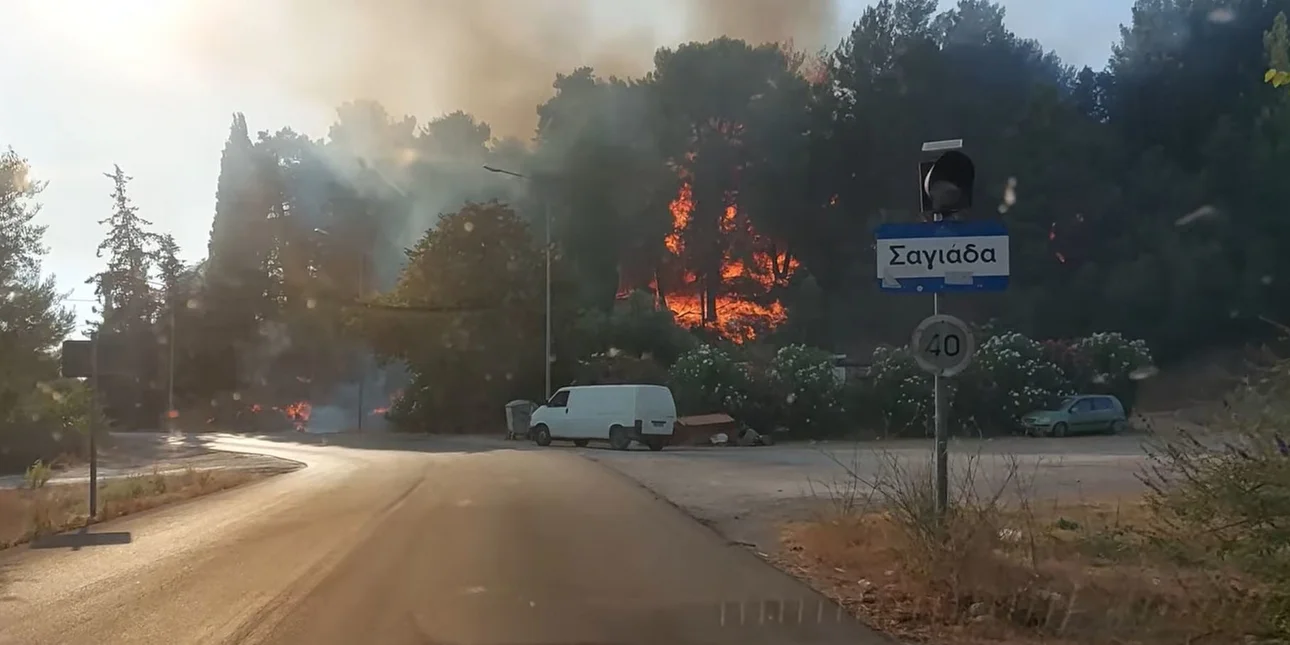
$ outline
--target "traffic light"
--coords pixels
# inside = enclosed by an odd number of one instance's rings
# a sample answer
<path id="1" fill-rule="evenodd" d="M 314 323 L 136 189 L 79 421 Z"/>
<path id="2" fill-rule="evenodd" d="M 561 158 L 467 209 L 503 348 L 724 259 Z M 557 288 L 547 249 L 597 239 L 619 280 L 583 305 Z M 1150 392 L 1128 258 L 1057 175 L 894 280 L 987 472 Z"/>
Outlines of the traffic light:
<path id="1" fill-rule="evenodd" d="M 934 160 L 920 162 L 919 169 L 921 204 L 921 212 L 946 215 L 971 208 L 974 190 L 975 170 L 974 164 L 968 156 L 957 149 L 945 149 L 952 146 L 956 148 L 961 147 L 961 140 L 956 140 L 949 142 L 932 142 L 923 146 L 924 153 L 945 150 Z"/>

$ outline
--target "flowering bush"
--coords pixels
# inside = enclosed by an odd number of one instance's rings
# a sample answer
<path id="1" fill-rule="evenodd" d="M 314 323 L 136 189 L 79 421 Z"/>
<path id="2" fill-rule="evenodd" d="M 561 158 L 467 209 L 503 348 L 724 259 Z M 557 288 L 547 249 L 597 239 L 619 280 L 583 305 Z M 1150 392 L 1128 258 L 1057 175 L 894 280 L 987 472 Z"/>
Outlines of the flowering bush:
<path id="1" fill-rule="evenodd" d="M 723 412 L 736 416 L 748 405 L 748 393 L 751 383 L 748 371 L 728 352 L 712 345 L 703 344 L 679 357 L 669 371 L 668 383 L 676 400 L 679 415 Z"/>
<path id="2" fill-rule="evenodd" d="M 836 429 L 842 411 L 841 398 L 843 384 L 834 372 L 831 355 L 825 351 L 798 344 L 781 347 L 771 361 L 766 373 L 770 392 L 778 399 L 775 403 L 781 412 L 779 422 L 798 434 L 821 435 Z"/>
<path id="3" fill-rule="evenodd" d="M 878 347 L 873 353 L 866 396 L 862 397 L 863 404 L 878 406 L 878 416 L 882 422 L 884 434 L 899 436 L 926 436 L 930 431 L 934 410 L 932 378 L 917 365 L 908 347 Z"/>
<path id="4" fill-rule="evenodd" d="M 958 409 L 968 406 L 972 407 L 972 420 L 983 429 L 1010 431 L 1015 429 L 1020 416 L 1037 409 L 1044 409 L 1059 402 L 1062 397 L 1075 393 L 1071 380 L 1049 356 L 1044 345 L 1017 332 L 1005 332 L 986 339 L 977 350 L 974 359 L 974 368 L 963 386 L 972 390 L 971 401 L 959 399 Z"/>
<path id="5" fill-rule="evenodd" d="M 1115 333 L 1098 334 L 1073 342 L 1047 341 L 1042 343 L 1015 332 L 1002 332 L 989 336 L 976 350 L 970 367 L 947 383 L 946 405 L 950 408 L 950 430 L 951 434 L 1014 432 L 1020 416 L 1030 411 L 1047 408 L 1072 394 L 1102 392 L 1114 394 L 1130 407 L 1137 381 L 1152 368 L 1150 354 L 1143 341 L 1130 341 Z M 931 428 L 933 412 L 932 378 L 918 367 L 908 347 L 879 349 L 874 352 L 870 377 L 858 399 L 881 410 L 878 416 L 887 434 L 922 435 Z"/>
<path id="6" fill-rule="evenodd" d="M 1152 355 L 1143 340 L 1130 340 L 1115 332 L 1093 334 L 1072 343 L 1071 348 L 1081 369 L 1072 377 L 1080 391 L 1112 394 L 1119 398 L 1127 409 L 1131 409 L 1136 399 L 1137 382 L 1154 373 Z"/>

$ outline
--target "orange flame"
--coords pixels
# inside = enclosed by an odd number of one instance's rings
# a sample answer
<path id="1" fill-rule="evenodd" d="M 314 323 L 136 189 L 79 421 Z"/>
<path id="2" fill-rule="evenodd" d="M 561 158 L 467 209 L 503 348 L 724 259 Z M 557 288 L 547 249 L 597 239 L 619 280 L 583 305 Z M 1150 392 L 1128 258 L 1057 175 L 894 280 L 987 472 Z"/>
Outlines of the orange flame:
<path id="1" fill-rule="evenodd" d="M 714 311 L 709 312 L 705 321 L 701 281 L 692 270 L 686 270 L 681 285 L 672 285 L 665 295 L 668 308 L 680 323 L 695 327 L 710 322 L 721 335 L 737 342 L 745 342 L 754 339 L 759 331 L 772 329 L 786 319 L 787 313 L 783 305 L 777 301 L 766 304 L 761 303 L 777 284 L 776 274 L 783 276 L 791 275 L 798 265 L 797 259 L 759 249 L 773 248 L 769 240 L 757 233 L 741 214 L 736 204 L 729 204 L 718 223 L 718 229 L 724 236 L 744 229 L 758 250 L 752 251 L 750 264 L 739 258 L 723 257 L 719 279 L 722 286 L 738 281 L 751 293 L 729 293 L 720 288 Z M 684 182 L 669 207 L 673 220 L 672 231 L 663 239 L 667 252 L 679 260 L 684 260 L 684 234 L 691 221 L 694 206 L 692 189 L 689 182 Z M 619 294 L 625 296 L 632 289 L 623 287 Z M 650 288 L 657 290 L 657 284 L 651 283 Z"/>
<path id="2" fill-rule="evenodd" d="M 305 401 L 300 401 L 287 405 L 282 409 L 288 420 L 292 421 L 295 425 L 297 430 L 303 431 L 310 418 L 312 407 L 310 403 Z"/>
<path id="3" fill-rule="evenodd" d="M 382 415 L 387 414 L 397 401 L 402 397 L 403 391 L 400 389 L 392 393 L 389 398 L 389 404 L 386 406 L 374 408 L 370 414 L 373 415 Z"/>

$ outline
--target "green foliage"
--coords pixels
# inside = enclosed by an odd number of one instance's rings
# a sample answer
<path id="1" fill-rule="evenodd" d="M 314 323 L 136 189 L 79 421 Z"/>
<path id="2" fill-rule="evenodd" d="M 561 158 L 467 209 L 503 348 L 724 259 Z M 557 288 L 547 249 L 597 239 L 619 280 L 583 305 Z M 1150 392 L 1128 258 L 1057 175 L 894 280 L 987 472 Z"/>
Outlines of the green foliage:
<path id="1" fill-rule="evenodd" d="M 1150 351 L 1143 340 L 1130 340 L 1115 332 L 1102 332 L 1083 338 L 1072 344 L 1071 348 L 1076 357 L 1077 371 L 1071 376 L 1075 386 L 1080 393 L 1104 393 L 1116 395 L 1128 410 L 1132 410 L 1136 400 L 1137 382 L 1154 374 L 1154 364 Z"/>
<path id="2" fill-rule="evenodd" d="M 578 344 L 578 354 L 584 356 L 609 352 L 631 356 L 652 358 L 666 367 L 671 365 L 684 353 L 694 348 L 698 342 L 692 334 L 677 325 L 670 311 L 657 309 L 652 294 L 637 290 L 607 312 L 599 309 L 584 310 L 575 323 L 575 334 Z"/>
<path id="3" fill-rule="evenodd" d="M 778 349 L 766 372 L 770 392 L 779 402 L 781 413 L 780 424 L 799 436 L 821 436 L 842 431 L 842 403 L 843 383 L 834 372 L 831 353 L 801 345 L 790 345 Z"/>
<path id="4" fill-rule="evenodd" d="M 379 297 L 358 324 L 370 344 L 384 359 L 404 361 L 413 380 L 389 418 L 409 429 L 465 429 L 496 417 L 507 401 L 541 391 L 544 318 L 543 256 L 534 245 L 527 226 L 512 210 L 497 203 L 471 204 L 456 213 L 449 213 L 408 252 L 409 262 L 392 291 Z M 555 311 L 560 320 L 568 320 L 563 310 Z"/>
<path id="5" fill-rule="evenodd" d="M 669 375 L 667 368 L 658 361 L 648 357 L 633 356 L 613 351 L 593 354 L 580 361 L 573 383 L 579 385 L 616 384 L 644 384 L 667 385 Z"/>
<path id="6" fill-rule="evenodd" d="M 29 489 L 36 489 L 43 488 L 52 476 L 52 467 L 41 460 L 37 459 L 32 465 L 28 467 L 24 474 L 24 486 Z"/>
<path id="7" fill-rule="evenodd" d="M 965 419 L 980 428 L 985 428 L 995 432 L 1012 430 L 1022 415 L 1035 410 L 1048 409 L 1059 402 L 1063 396 L 1074 394 L 1071 379 L 1048 357 L 1042 344 L 1015 332 L 1008 332 L 988 337 L 975 352 L 973 369 L 964 375 L 954 400 L 955 411 L 970 414 Z"/>
<path id="8" fill-rule="evenodd" d="M 1150 537 L 1178 558 L 1213 565 L 1216 570 L 1234 568 L 1270 586 L 1273 612 L 1251 618 L 1265 620 L 1266 626 L 1283 635 L 1290 621 L 1286 601 L 1290 599 L 1290 554 L 1285 547 L 1290 536 L 1290 454 L 1284 430 L 1290 420 L 1290 363 L 1280 360 L 1253 383 L 1239 390 L 1227 400 L 1226 410 L 1202 430 L 1171 429 L 1158 433 L 1150 451 L 1151 460 L 1142 478 L 1149 488 L 1148 501 L 1157 520 Z"/>
<path id="9" fill-rule="evenodd" d="M 1111 328 L 1144 340 L 1163 362 L 1215 343 L 1260 341 L 1268 333 L 1256 318 L 1290 319 L 1290 258 L 1282 247 L 1290 226 L 1278 213 L 1290 156 L 1290 103 L 1258 79 L 1282 88 L 1290 72 L 1290 46 L 1284 2 L 1240 3 L 1220 12 L 1209 3 L 1139 2 L 1105 70 L 1070 68 L 1040 44 L 1009 31 L 1001 5 L 986 1 L 881 0 L 864 9 L 838 47 L 815 58 L 776 44 L 757 45 L 729 37 L 664 47 L 641 78 L 603 78 L 587 67 L 556 75 L 553 96 L 537 108 L 537 131 L 502 138 L 489 124 L 461 111 L 423 122 L 366 100 L 343 104 L 325 137 L 315 139 L 287 128 L 256 132 L 236 113 L 223 151 L 207 260 L 185 271 L 172 241 L 152 234 L 125 194 L 127 177 L 120 171 L 97 290 L 111 298 L 102 325 L 130 331 L 151 370 L 135 388 L 108 393 L 109 408 L 127 411 L 164 397 L 166 320 L 176 319 L 176 395 L 198 403 L 239 393 L 247 404 L 324 399 L 365 372 L 364 342 L 391 361 L 419 362 L 412 380 L 435 390 L 429 371 L 475 370 L 448 360 L 500 333 L 496 355 L 513 354 L 474 376 L 507 375 L 532 398 L 545 363 L 533 293 L 544 272 L 532 239 L 549 239 L 558 270 L 555 382 L 577 377 L 578 360 L 613 349 L 670 364 L 693 346 L 653 303 L 692 313 L 696 336 L 713 343 L 749 327 L 757 340 L 836 348 L 901 343 L 926 304 L 883 294 L 866 278 L 876 260 L 865 240 L 875 223 L 914 218 L 906 160 L 919 140 L 966 137 L 977 165 L 977 208 L 1005 220 L 1012 240 L 1013 288 L 997 297 L 974 299 L 970 319 L 994 320 L 1031 338 L 1078 338 Z M 494 200 L 509 204 L 529 241 L 524 269 L 501 276 L 448 261 L 421 276 L 406 255 L 445 214 Z M 0 284 L 22 283 L 26 299 L 0 300 L 0 321 L 41 319 L 0 369 L 26 375 L 68 331 L 50 282 L 42 279 L 30 253 L 19 263 L 0 239 Z M 845 394 L 856 416 L 878 407 L 896 432 L 922 427 L 926 416 L 906 393 L 921 386 L 906 357 L 889 355 L 870 393 Z M 965 373 L 953 405 L 990 412 L 973 415 L 981 425 L 999 425 L 1019 406 L 991 383 L 1054 373 L 1032 358 Z M 417 336 L 412 314 L 369 315 L 368 306 L 442 307 L 466 300 L 507 312 L 525 303 L 509 326 L 465 313 L 441 316 Z M 38 190 L 7 157 L 1 239 L 32 239 L 31 207 L 12 208 Z M 1115 382 L 1093 382 L 1091 365 L 1044 348 L 1076 387 L 1115 392 L 1132 406 L 1131 385 L 1114 365 Z M 40 379 L 24 377 L 0 383 L 0 408 Z M 621 313 L 620 293 L 650 291 L 649 306 Z M 773 386 L 758 376 L 750 399 L 763 401 Z M 462 282 L 487 274 L 477 294 Z M 469 235 L 447 253 L 468 254 Z M 789 323 L 768 334 L 788 307 Z M 774 413 L 746 413 L 770 424 Z"/>
<path id="10" fill-rule="evenodd" d="M 38 459 L 48 463 L 64 455 L 80 455 L 84 453 L 86 440 L 92 417 L 101 429 L 106 426 L 106 418 L 94 406 L 92 393 L 87 385 L 76 379 L 62 379 L 39 383 L 23 395 L 14 407 L 0 414 L 0 472 L 21 470 Z"/>
<path id="11" fill-rule="evenodd" d="M 1016 431 L 1019 418 L 1027 412 L 1053 407 L 1065 396 L 1087 393 L 1112 393 L 1128 406 L 1134 400 L 1139 380 L 1151 369 L 1151 355 L 1142 341 L 1126 339 L 1118 333 L 1101 333 L 1069 343 L 1050 341 L 1041 343 L 1016 332 L 996 332 L 981 342 L 968 369 L 946 382 L 946 398 L 952 414 L 951 432 L 957 434 L 1008 434 Z M 922 436 L 931 430 L 933 411 L 932 377 L 920 369 L 907 347 L 889 348 L 875 349 L 868 378 L 857 390 L 848 393 L 853 419 L 861 423 L 877 424 L 887 436 Z"/>
<path id="12" fill-rule="evenodd" d="M 908 347 L 878 347 L 873 353 L 864 394 L 853 395 L 854 405 L 865 409 L 859 410 L 862 419 L 875 417 L 881 421 L 883 434 L 891 436 L 924 436 L 930 432 L 933 413 L 932 386 L 932 377 L 919 367 Z"/>
<path id="13" fill-rule="evenodd" d="M 746 366 L 737 360 L 730 352 L 708 344 L 704 344 L 683 355 L 673 364 L 669 372 L 668 384 L 676 400 L 679 416 L 725 412 L 737 418 L 749 403 L 749 390 L 752 380 Z"/>
<path id="14" fill-rule="evenodd" d="M 22 471 L 38 459 L 48 461 L 65 452 L 80 452 L 79 431 L 89 410 L 89 398 L 85 388 L 75 381 L 56 381 L 57 365 L 54 350 L 72 326 L 72 316 L 61 307 L 61 298 L 51 278 L 41 277 L 42 238 L 46 229 L 33 223 L 39 207 L 34 201 L 44 186 L 30 177 L 27 162 L 12 151 L 0 153 L 0 293 L 5 294 L 0 299 L 0 472 Z"/>

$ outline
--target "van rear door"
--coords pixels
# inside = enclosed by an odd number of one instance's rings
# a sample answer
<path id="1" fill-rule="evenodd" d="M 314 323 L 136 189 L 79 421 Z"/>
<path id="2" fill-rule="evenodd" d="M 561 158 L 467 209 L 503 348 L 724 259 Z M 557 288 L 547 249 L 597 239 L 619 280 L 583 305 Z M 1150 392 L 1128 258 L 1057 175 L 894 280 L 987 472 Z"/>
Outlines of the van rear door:
<path id="1" fill-rule="evenodd" d="M 640 420 L 641 433 L 647 435 L 673 435 L 676 418 L 676 411 L 674 399 L 669 389 L 663 386 L 638 386 L 636 394 L 636 419 Z"/>

